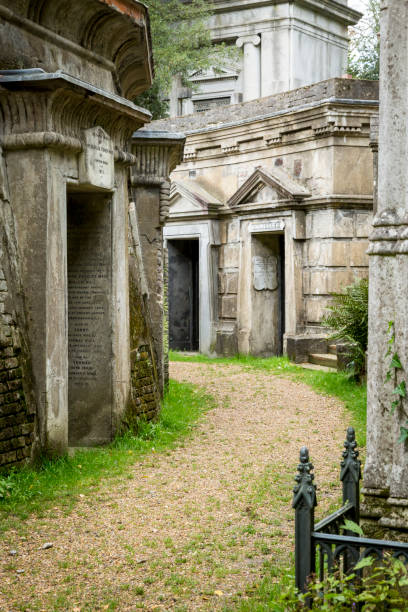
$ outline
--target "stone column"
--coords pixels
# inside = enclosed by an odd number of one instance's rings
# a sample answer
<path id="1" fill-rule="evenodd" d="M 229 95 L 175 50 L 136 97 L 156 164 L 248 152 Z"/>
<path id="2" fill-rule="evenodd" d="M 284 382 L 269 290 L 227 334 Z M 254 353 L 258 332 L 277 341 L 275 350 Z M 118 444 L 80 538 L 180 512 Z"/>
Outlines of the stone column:
<path id="1" fill-rule="evenodd" d="M 170 182 L 169 175 L 176 165 L 181 162 L 185 139 L 184 134 L 148 131 L 136 131 L 132 140 L 132 151 L 137 161 L 131 169 L 132 198 L 135 203 L 138 221 L 142 259 L 148 294 L 148 301 L 153 329 L 153 342 L 161 389 L 162 392 L 166 380 L 167 340 L 164 333 L 164 314 L 165 310 L 164 297 L 165 257 L 163 251 L 163 232 L 162 227 L 169 213 L 169 200 Z"/>
<path id="2" fill-rule="evenodd" d="M 243 102 L 259 98 L 261 94 L 261 73 L 260 50 L 260 38 L 257 34 L 250 36 L 244 36 L 237 39 L 236 44 L 239 47 L 243 47 Z"/>
<path id="3" fill-rule="evenodd" d="M 406 60 L 408 52 L 408 3 L 397 0 L 383 0 L 381 15 L 380 118 L 378 172 L 378 208 L 373 223 L 374 227 L 370 240 L 370 270 L 367 433 L 367 456 L 364 474 L 364 501 L 362 513 L 368 535 L 386 532 L 387 536 L 408 540 L 408 442 L 402 443 L 398 440 L 401 427 L 407 427 L 408 411 L 408 400 L 404 397 L 393 411 L 391 405 L 397 397 L 393 392 L 396 385 L 408 379 L 408 289 L 406 280 L 408 276 L 408 175 L 405 167 L 408 154 L 408 64 Z M 392 372 L 391 380 L 387 380 L 387 372 L 393 353 L 398 353 L 402 368 Z M 391 355 L 387 356 L 388 342 L 393 332 L 396 340 L 391 346 Z"/>

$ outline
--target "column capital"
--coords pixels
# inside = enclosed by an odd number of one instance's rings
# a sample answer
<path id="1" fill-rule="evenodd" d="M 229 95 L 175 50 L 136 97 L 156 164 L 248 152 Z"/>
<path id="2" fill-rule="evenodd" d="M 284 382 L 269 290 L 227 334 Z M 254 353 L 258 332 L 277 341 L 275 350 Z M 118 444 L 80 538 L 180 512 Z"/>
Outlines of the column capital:
<path id="1" fill-rule="evenodd" d="M 247 35 L 249 36 L 244 36 L 237 38 L 236 43 L 237 46 L 240 47 L 249 43 L 255 46 L 259 45 L 261 41 L 260 36 L 256 35 Z"/>

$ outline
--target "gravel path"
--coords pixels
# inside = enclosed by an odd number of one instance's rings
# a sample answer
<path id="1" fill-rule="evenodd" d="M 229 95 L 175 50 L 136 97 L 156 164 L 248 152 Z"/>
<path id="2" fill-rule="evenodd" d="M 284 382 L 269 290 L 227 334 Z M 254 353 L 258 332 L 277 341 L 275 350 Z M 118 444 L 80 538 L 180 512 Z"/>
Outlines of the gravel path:
<path id="1" fill-rule="evenodd" d="M 300 445 L 306 444 L 310 448 L 318 479 L 319 517 L 339 498 L 338 476 L 339 460 L 347 422 L 341 402 L 318 395 L 304 384 L 234 365 L 171 363 L 171 375 L 174 379 L 199 384 L 217 399 L 217 407 L 209 412 L 193 436 L 171 452 L 148 456 L 129 468 L 129 474 L 109 486 L 103 486 L 95 496 L 83 496 L 70 514 L 66 515 L 57 506 L 43 518 L 29 518 L 24 535 L 10 531 L 1 545 L 0 610 L 71 610 L 172 610 L 177 611 L 233 609 L 235 599 L 245 596 L 245 589 L 260 580 L 264 563 L 289 565 L 293 542 L 293 512 L 291 508 L 291 494 Z M 43 542 L 51 542 L 53 547 L 42 551 Z M 18 554 L 10 557 L 10 549 L 15 549 Z"/>

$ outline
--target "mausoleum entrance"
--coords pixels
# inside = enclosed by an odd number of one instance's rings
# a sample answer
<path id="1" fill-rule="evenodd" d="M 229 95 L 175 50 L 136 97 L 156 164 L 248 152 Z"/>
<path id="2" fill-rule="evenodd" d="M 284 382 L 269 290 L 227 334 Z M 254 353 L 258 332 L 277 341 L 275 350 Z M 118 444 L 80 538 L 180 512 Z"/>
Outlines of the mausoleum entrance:
<path id="1" fill-rule="evenodd" d="M 252 255 L 251 259 L 252 271 L 251 302 L 252 323 L 251 330 L 251 353 L 255 355 L 262 355 L 266 356 L 282 354 L 283 348 L 283 336 L 285 329 L 284 252 L 284 234 L 251 234 L 251 247 Z"/>
<path id="2" fill-rule="evenodd" d="M 111 198 L 110 194 L 89 193 L 69 193 L 67 200 L 67 267 L 68 289 L 68 434 L 69 446 L 92 446 L 109 442 L 112 437 L 112 335 L 111 312 L 112 288 L 112 247 Z"/>
<path id="3" fill-rule="evenodd" d="M 171 349 L 185 351 L 199 351 L 199 239 L 176 239 L 168 241 L 169 281 L 168 290 L 169 332 L 169 345 Z"/>

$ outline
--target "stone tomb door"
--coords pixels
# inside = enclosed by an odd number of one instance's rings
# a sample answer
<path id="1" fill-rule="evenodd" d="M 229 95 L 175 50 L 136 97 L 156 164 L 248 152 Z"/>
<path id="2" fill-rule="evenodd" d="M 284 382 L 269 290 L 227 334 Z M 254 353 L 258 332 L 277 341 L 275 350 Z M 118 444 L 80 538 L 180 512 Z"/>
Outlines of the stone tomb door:
<path id="1" fill-rule="evenodd" d="M 111 196 L 95 193 L 69 193 L 67 200 L 68 306 L 68 439 L 70 447 L 93 446 L 109 442 L 112 438 L 112 327 L 111 318 L 112 268 L 111 208 Z"/>
<path id="2" fill-rule="evenodd" d="M 252 234 L 251 291 L 252 323 L 251 328 L 251 354 L 265 356 L 282 354 L 285 315 L 284 274 L 284 235 L 267 233 L 263 234 Z"/>
<path id="3" fill-rule="evenodd" d="M 199 239 L 177 239 L 168 241 L 168 299 L 169 321 L 169 345 L 171 349 L 185 351 L 199 351 Z"/>

